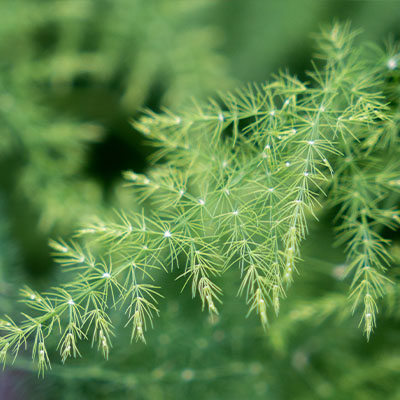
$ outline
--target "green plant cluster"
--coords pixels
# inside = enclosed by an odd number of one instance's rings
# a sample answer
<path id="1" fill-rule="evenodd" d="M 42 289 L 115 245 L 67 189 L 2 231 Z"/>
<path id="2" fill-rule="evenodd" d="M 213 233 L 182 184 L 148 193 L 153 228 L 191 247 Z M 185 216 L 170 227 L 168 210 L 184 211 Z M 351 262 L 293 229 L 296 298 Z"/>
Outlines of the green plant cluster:
<path id="1" fill-rule="evenodd" d="M 331 316 L 346 318 L 351 312 L 356 313 L 368 340 L 376 324 L 378 308 L 396 311 L 399 295 L 396 268 L 389 268 L 397 254 L 389 247 L 388 230 L 398 227 L 399 173 L 398 137 L 399 119 L 399 51 L 393 45 L 386 52 L 370 45 L 356 46 L 353 41 L 355 34 L 348 26 L 335 25 L 318 36 L 318 53 L 307 83 L 287 73 L 280 73 L 271 82 L 220 95 L 219 99 L 160 114 L 149 113 L 134 124 L 158 149 L 153 156 L 155 163 L 146 176 L 127 170 L 125 179 L 145 205 L 141 211 L 119 210 L 115 219 L 98 221 L 81 229 L 75 241 L 51 241 L 56 261 L 69 273 L 67 281 L 44 294 L 24 287 L 22 319 L 12 316 L 1 320 L 0 354 L 4 363 L 28 346 L 41 374 L 50 367 L 48 344 L 55 345 L 63 363 L 69 358 L 79 356 L 81 343 L 87 341 L 108 359 L 114 336 L 120 337 L 124 325 L 129 326 L 131 340 L 145 341 L 145 334 L 162 307 L 165 283 L 171 274 L 191 296 L 200 298 L 201 307 L 210 313 L 210 327 L 217 325 L 225 312 L 232 316 L 236 312 L 235 292 L 242 298 L 249 311 L 257 314 L 277 352 L 287 345 L 281 329 L 286 324 L 294 326 L 314 319 L 320 322 Z M 327 268 L 322 256 L 306 261 L 319 250 L 307 250 L 308 231 L 334 214 L 337 241 L 346 245 L 347 262 L 341 266 Z M 330 292 L 319 298 L 305 295 L 290 302 L 292 289 L 299 296 L 302 287 L 296 292 L 298 273 L 307 277 L 331 275 L 330 280 L 347 277 L 338 292 Z M 226 365 L 228 375 L 263 369 L 246 365 L 236 368 L 231 362 Z M 307 363 L 306 356 L 300 352 L 292 361 L 299 368 Z M 191 381 L 196 373 L 184 369 L 179 379 Z M 274 319 L 286 302 L 294 309 Z M 167 290 L 175 298 L 180 291 Z M 247 328 L 241 327 L 241 335 L 245 335 Z M 352 302 L 348 306 L 347 291 Z M 390 370 L 385 377 L 391 379 Z"/>

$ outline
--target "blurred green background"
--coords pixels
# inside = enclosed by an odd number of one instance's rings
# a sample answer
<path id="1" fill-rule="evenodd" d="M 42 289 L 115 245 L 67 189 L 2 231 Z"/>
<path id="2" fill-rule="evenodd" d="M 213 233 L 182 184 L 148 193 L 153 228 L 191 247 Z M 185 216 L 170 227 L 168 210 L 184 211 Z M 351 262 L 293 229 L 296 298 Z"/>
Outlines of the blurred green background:
<path id="1" fill-rule="evenodd" d="M 109 217 L 115 208 L 138 208 L 134 195 L 120 185 L 121 170 L 129 169 L 141 172 L 149 168 L 148 158 L 152 150 L 129 123 L 147 108 L 158 111 L 166 106 L 176 109 L 193 97 L 203 100 L 221 90 L 231 89 L 245 83 L 268 80 L 275 71 L 286 69 L 304 79 L 313 53 L 312 34 L 333 21 L 350 21 L 354 29 L 362 28 L 361 40 L 371 40 L 383 46 L 387 40 L 400 40 L 400 1 L 279 0 L 0 0 L 0 287 L 2 312 L 14 312 L 18 290 L 25 282 L 42 290 L 65 278 L 53 266 L 47 244 L 49 238 L 68 237 L 94 215 Z M 342 249 L 333 249 L 329 217 L 306 242 L 304 269 L 286 302 L 281 316 L 264 333 L 255 318 L 244 319 L 246 305 L 239 299 L 235 300 L 235 281 L 225 281 L 226 303 L 219 321 L 212 325 L 186 291 L 183 295 L 173 277 L 166 277 L 164 284 L 169 299 L 162 307 L 162 315 L 146 345 L 129 343 L 129 332 L 119 337 L 108 364 L 85 351 L 83 360 L 69 361 L 66 366 L 55 365 L 44 381 L 38 381 L 28 362 L 18 361 L 16 370 L 8 370 L 0 377 L 0 399 L 184 399 L 189 397 L 203 399 L 400 399 L 400 303 L 395 293 L 386 308 L 392 312 L 380 316 L 378 330 L 368 345 L 357 327 L 357 322 L 342 311 L 347 295 L 347 284 L 335 279 L 344 260 Z"/>

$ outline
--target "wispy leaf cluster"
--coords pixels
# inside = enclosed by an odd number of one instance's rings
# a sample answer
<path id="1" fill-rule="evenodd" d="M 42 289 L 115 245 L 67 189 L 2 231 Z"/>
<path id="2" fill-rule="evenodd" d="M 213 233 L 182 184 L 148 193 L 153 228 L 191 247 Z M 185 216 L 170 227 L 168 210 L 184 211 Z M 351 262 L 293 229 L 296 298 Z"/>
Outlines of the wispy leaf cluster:
<path id="1" fill-rule="evenodd" d="M 120 211 L 114 221 L 100 221 L 82 229 L 78 243 L 52 242 L 57 263 L 75 272 L 72 281 L 43 295 L 25 290 L 26 302 L 37 314 L 25 314 L 21 324 L 9 319 L 2 321 L 3 335 L 0 342 L 1 351 L 16 353 L 22 345 L 33 340 L 41 369 L 48 365 L 44 344 L 46 338 L 57 330 L 60 336 L 59 347 L 62 360 L 79 355 L 78 342 L 83 339 L 93 340 L 107 358 L 114 330 L 108 311 L 115 308 L 124 310 L 133 339 L 145 341 L 145 330 L 152 325 L 162 291 L 157 283 L 161 272 L 175 271 L 184 289 L 190 288 L 193 297 L 199 296 L 203 307 L 215 318 L 222 308 L 223 291 L 221 282 L 227 273 L 236 275 L 238 293 L 248 305 L 249 313 L 258 314 L 263 328 L 267 326 L 271 312 L 278 314 L 281 302 L 295 278 L 303 240 L 307 237 L 309 222 L 331 207 L 338 213 L 338 238 L 346 244 L 349 261 L 347 273 L 352 276 L 351 295 L 355 309 L 363 305 L 362 320 L 368 338 L 375 324 L 378 298 L 384 295 L 388 279 L 385 272 L 390 258 L 382 231 L 383 226 L 396 228 L 399 218 L 396 208 L 399 171 L 397 133 L 398 112 L 387 96 L 398 68 L 388 68 L 387 60 L 378 51 L 373 58 L 353 42 L 355 35 L 347 26 L 335 25 L 318 36 L 318 55 L 306 83 L 287 73 L 280 73 L 270 82 L 260 85 L 251 85 L 203 104 L 196 103 L 178 112 L 166 111 L 160 115 L 150 112 L 134 124 L 158 150 L 153 155 L 155 165 L 145 176 L 129 170 L 123 175 L 146 205 L 143 212 Z"/>

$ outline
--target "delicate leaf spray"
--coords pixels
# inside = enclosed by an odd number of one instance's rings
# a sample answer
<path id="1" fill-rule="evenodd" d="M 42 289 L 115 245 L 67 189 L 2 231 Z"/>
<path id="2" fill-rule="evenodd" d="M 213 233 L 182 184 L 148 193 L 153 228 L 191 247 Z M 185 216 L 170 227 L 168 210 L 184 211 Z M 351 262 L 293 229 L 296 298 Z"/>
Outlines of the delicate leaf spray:
<path id="1" fill-rule="evenodd" d="M 81 243 L 52 242 L 56 260 L 65 268 L 75 271 L 74 279 L 49 293 L 39 294 L 26 288 L 22 292 L 32 313 L 24 315 L 21 323 L 9 318 L 2 320 L 0 346 L 2 360 L 8 351 L 16 356 L 20 347 L 33 341 L 33 356 L 42 371 L 50 365 L 44 343 L 48 335 L 60 333 L 59 348 L 62 360 L 79 355 L 78 341 L 89 338 L 108 357 L 114 330 L 108 311 L 114 307 L 124 311 L 134 339 L 145 341 L 145 333 L 158 313 L 161 290 L 157 282 L 160 273 L 178 269 L 183 288 L 189 287 L 193 297 L 199 296 L 204 309 L 214 316 L 223 312 L 221 280 L 228 271 L 238 276 L 238 293 L 248 303 L 249 313 L 257 313 L 263 327 L 267 328 L 270 312 L 278 314 L 281 302 L 294 280 L 301 254 L 301 245 L 307 234 L 309 220 L 332 208 L 336 213 L 337 242 L 345 244 L 348 257 L 346 275 L 351 276 L 350 298 L 354 313 L 361 309 L 361 323 L 368 339 L 376 324 L 379 297 L 383 297 L 391 282 L 385 274 L 391 260 L 387 242 L 382 233 L 383 226 L 394 229 L 399 225 L 399 212 L 396 206 L 399 198 L 398 97 L 398 52 L 387 56 L 375 50 L 372 56 L 365 56 L 365 48 L 355 47 L 354 34 L 347 26 L 334 25 L 332 29 L 323 31 L 318 39 L 319 60 L 309 74 L 310 82 L 305 83 L 287 73 L 281 73 L 270 83 L 249 86 L 204 105 L 195 104 L 177 113 L 168 111 L 160 115 L 150 112 L 134 125 L 158 148 L 153 157 L 156 163 L 147 176 L 128 171 L 123 175 L 142 201 L 149 201 L 151 205 L 140 212 L 120 211 L 117 221 L 97 223 L 80 230 Z"/>

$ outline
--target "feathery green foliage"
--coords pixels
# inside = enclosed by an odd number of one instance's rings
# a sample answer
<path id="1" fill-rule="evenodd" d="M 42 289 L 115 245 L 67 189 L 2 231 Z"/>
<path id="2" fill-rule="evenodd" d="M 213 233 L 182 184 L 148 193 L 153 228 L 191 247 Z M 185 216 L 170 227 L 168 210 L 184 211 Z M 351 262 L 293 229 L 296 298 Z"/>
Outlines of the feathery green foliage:
<path id="1" fill-rule="evenodd" d="M 160 115 L 150 112 L 134 124 L 158 150 L 153 157 L 156 163 L 146 176 L 127 170 L 124 178 L 146 205 L 140 213 L 129 210 L 120 211 L 114 220 L 98 222 L 79 230 L 80 240 L 51 242 L 56 261 L 72 274 L 68 282 L 43 294 L 27 289 L 22 290 L 23 302 L 31 310 L 22 314 L 23 320 L 7 317 L 1 323 L 0 355 L 5 363 L 8 354 L 16 357 L 21 348 L 29 343 L 41 374 L 50 364 L 45 342 L 58 333 L 58 347 L 62 361 L 79 355 L 79 341 L 87 339 L 108 358 L 113 335 L 118 335 L 110 315 L 114 308 L 126 314 L 126 325 L 130 327 L 132 340 L 145 341 L 145 334 L 158 314 L 162 291 L 160 284 L 164 272 L 175 271 L 184 291 L 190 286 L 192 297 L 198 297 L 215 322 L 222 313 L 223 283 L 225 277 L 235 276 L 237 294 L 247 303 L 249 313 L 257 313 L 265 329 L 272 313 L 278 314 L 283 299 L 296 278 L 303 240 L 308 236 L 309 222 L 332 210 L 337 213 L 338 241 L 346 243 L 348 260 L 345 273 L 352 277 L 350 297 L 354 312 L 361 312 L 361 323 L 368 339 L 375 326 L 378 302 L 391 288 L 387 272 L 390 255 L 383 227 L 396 228 L 399 220 L 397 205 L 399 184 L 398 139 L 399 104 L 398 100 L 399 74 L 397 49 L 388 55 L 370 47 L 357 47 L 353 42 L 355 34 L 348 26 L 335 25 L 319 34 L 317 59 L 306 83 L 287 73 L 281 73 L 271 82 L 261 85 L 252 85 L 203 104 L 195 104 L 177 112 L 167 111 Z M 328 314 L 337 310 L 323 309 L 335 303 L 328 299 L 320 308 Z"/>

